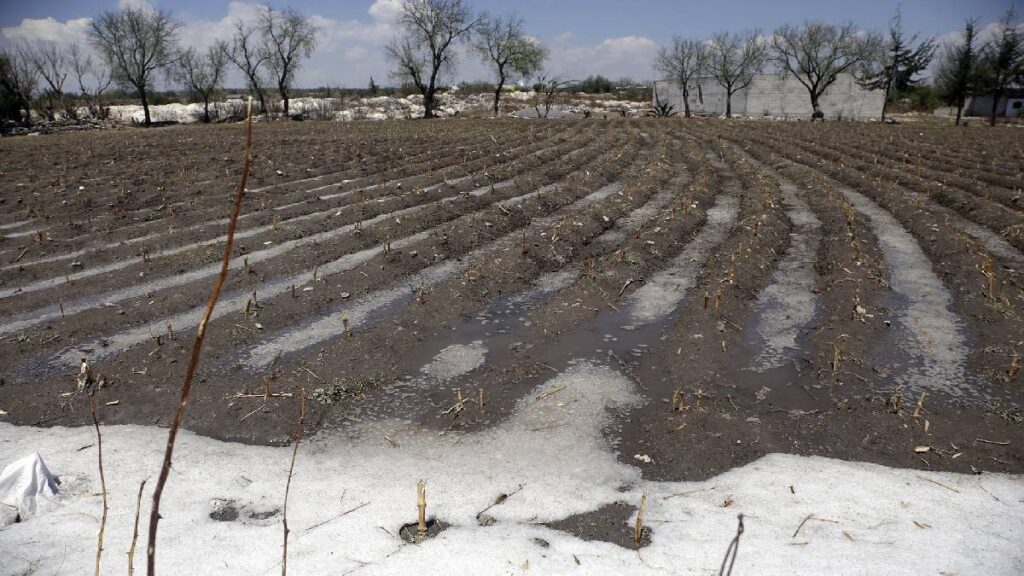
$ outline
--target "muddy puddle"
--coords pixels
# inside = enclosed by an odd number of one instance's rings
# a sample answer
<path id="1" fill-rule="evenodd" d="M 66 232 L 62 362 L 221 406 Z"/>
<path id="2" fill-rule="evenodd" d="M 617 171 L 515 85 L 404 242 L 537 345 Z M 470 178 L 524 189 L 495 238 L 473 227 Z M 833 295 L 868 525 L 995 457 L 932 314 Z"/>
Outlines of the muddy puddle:
<path id="1" fill-rule="evenodd" d="M 693 285 L 705 258 L 725 239 L 736 220 L 738 203 L 733 196 L 722 196 L 709 211 L 705 226 L 663 273 L 673 280 L 659 283 L 659 291 L 648 300 L 633 297 L 617 309 L 605 309 L 556 339 L 537 346 L 528 313 L 577 280 L 577 270 L 566 270 L 541 276 L 532 287 L 524 292 L 497 299 L 484 313 L 463 319 L 456 327 L 431 337 L 431 346 L 423 346 L 415 355 L 402 359 L 400 364 L 406 375 L 403 380 L 358 402 L 343 417 L 350 423 L 385 417 L 397 417 L 442 427 L 450 424 L 471 427 L 486 427 L 495 423 L 491 414 L 503 414 L 521 398 L 522 391 L 565 371 L 581 360 L 597 363 L 628 374 L 640 382 L 641 390 L 652 387 L 645 378 L 665 378 L 663 369 L 643 370 L 640 360 L 657 345 L 673 318 L 672 314 Z M 432 367 L 445 357 L 459 357 L 459 369 L 446 372 L 444 378 L 437 378 Z M 620 429 L 613 423 L 606 431 L 614 446 Z M 526 368 L 520 378 L 508 371 Z M 558 389 L 548 391 L 557 403 Z M 652 386 L 661 389 L 669 385 L 666 381 Z M 619 227 L 604 234 L 622 232 Z"/>
<path id="2" fill-rule="evenodd" d="M 374 325 L 391 316 L 413 298 L 417 290 L 428 289 L 466 270 L 473 261 L 487 254 L 507 249 L 518 241 L 521 233 L 517 230 L 471 251 L 456 261 L 448 261 L 433 265 L 411 277 L 403 279 L 391 286 L 368 294 L 354 302 L 337 305 L 326 314 L 304 320 L 301 324 L 269 337 L 261 344 L 242 354 L 241 364 L 251 370 L 263 369 L 277 358 L 283 358 L 338 337 L 343 337 L 352 330 Z M 533 220 L 533 226 L 543 227 L 552 225 L 565 215 L 574 213 L 589 205 L 604 199 L 623 189 L 621 182 L 605 186 L 545 217 Z M 501 203 L 506 204 L 523 202 L 524 198 L 542 193 L 542 189 Z"/>
<path id="3" fill-rule="evenodd" d="M 958 398 L 984 398 L 984 381 L 968 373 L 966 366 L 969 349 L 968 335 L 962 320 L 952 310 L 952 296 L 933 270 L 930 262 L 915 239 L 893 216 L 863 195 L 850 189 L 840 189 L 842 193 L 858 212 L 868 219 L 888 263 L 890 290 L 883 307 L 892 311 L 890 334 L 876 351 L 882 371 L 881 378 L 892 389 L 916 395 L 924 391 L 936 391 Z"/>

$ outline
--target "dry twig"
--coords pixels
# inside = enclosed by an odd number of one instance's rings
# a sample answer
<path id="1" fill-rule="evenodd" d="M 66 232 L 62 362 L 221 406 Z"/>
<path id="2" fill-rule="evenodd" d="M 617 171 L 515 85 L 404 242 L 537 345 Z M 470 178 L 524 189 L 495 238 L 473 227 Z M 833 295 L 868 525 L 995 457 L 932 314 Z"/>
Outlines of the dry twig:
<path id="1" fill-rule="evenodd" d="M 209 299 L 195 336 L 189 363 L 181 391 L 180 400 L 169 433 L 161 470 L 154 491 L 148 534 L 147 561 L 147 576 L 155 576 L 156 542 L 160 512 L 160 501 L 171 467 L 175 441 L 188 404 L 193 378 L 201 355 L 202 347 L 207 327 L 228 274 L 235 233 L 243 199 L 248 175 L 252 161 L 252 102 L 250 97 L 247 114 L 247 130 L 242 172 L 236 191 L 233 209 L 229 222 L 221 269 L 212 289 Z"/>
<path id="2" fill-rule="evenodd" d="M 287 558 L 289 530 L 287 520 L 287 514 L 291 480 L 292 480 L 295 461 L 300 443 L 303 435 L 305 416 L 305 389 L 300 389 L 299 402 L 299 421 L 287 481 L 282 512 L 283 528 L 282 574 L 282 576 L 286 576 L 287 572 Z"/>
<path id="3" fill-rule="evenodd" d="M 99 475 L 101 483 L 103 510 L 100 522 L 95 563 L 95 572 L 96 576 L 100 576 L 100 569 L 105 527 L 108 515 L 108 502 L 103 463 L 102 442 L 102 438 L 98 421 L 95 410 L 95 397 L 91 392 L 88 396 L 88 405 L 97 436 L 98 460 Z"/>
<path id="4" fill-rule="evenodd" d="M 141 509 L 141 501 L 145 485 L 149 478 L 142 480 L 138 491 L 136 503 L 136 510 L 131 545 L 128 554 L 128 576 L 133 576 L 134 572 L 134 557 L 139 534 L 138 528 L 139 524 Z"/>

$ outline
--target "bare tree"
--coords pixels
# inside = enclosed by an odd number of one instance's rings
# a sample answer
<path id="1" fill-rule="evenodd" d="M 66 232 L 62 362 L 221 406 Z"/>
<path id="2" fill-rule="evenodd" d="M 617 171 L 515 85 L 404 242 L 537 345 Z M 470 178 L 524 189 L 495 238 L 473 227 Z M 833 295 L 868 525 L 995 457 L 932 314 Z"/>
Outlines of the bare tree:
<path id="1" fill-rule="evenodd" d="M 295 75 L 301 64 L 301 59 L 310 57 L 316 45 L 316 29 L 308 19 L 291 7 L 281 11 L 266 10 L 261 14 L 260 27 L 263 38 L 267 66 L 273 75 L 283 102 L 283 111 L 286 119 L 289 115 L 289 91 Z"/>
<path id="2" fill-rule="evenodd" d="M 498 80 L 495 90 L 493 110 L 496 116 L 499 112 L 501 92 L 507 81 L 531 76 L 540 70 L 549 53 L 546 47 L 523 33 L 523 20 L 515 15 L 492 18 L 484 15 L 478 27 L 478 37 L 474 47 L 481 56 L 483 61 L 491 66 Z"/>
<path id="3" fill-rule="evenodd" d="M 711 40 L 709 69 L 712 76 L 726 90 L 726 118 L 731 117 L 731 98 L 734 93 L 747 87 L 752 81 L 754 76 L 762 69 L 767 53 L 767 43 L 761 39 L 758 29 L 739 33 L 722 32 L 714 35 Z"/>
<path id="4" fill-rule="evenodd" d="M 267 112 L 261 70 L 270 54 L 263 48 L 257 33 L 259 29 L 255 26 L 250 26 L 241 20 L 237 20 L 234 25 L 234 34 L 229 47 L 226 41 L 219 44 L 230 62 L 234 63 L 246 78 L 250 89 L 259 101 L 261 114 Z"/>
<path id="5" fill-rule="evenodd" d="M 977 55 L 975 45 L 977 36 L 975 19 L 968 19 L 965 24 L 961 40 L 947 44 L 944 48 L 939 60 L 936 76 L 936 84 L 943 96 L 957 106 L 956 125 L 961 123 L 962 113 L 967 97 L 974 92 L 977 82 Z"/>
<path id="6" fill-rule="evenodd" d="M 985 89 L 991 94 L 992 102 L 990 113 L 990 125 L 995 126 L 998 104 L 1002 96 L 1015 82 L 1019 82 L 1024 72 L 1024 39 L 1018 31 L 1014 12 L 1011 7 L 1000 22 L 995 36 L 982 47 L 980 62 L 981 66 L 981 81 Z"/>
<path id="7" fill-rule="evenodd" d="M 136 90 L 144 110 L 145 125 L 151 124 L 148 97 L 148 92 L 154 80 L 154 73 L 173 63 L 176 51 L 177 32 L 179 24 L 173 20 L 168 12 L 142 7 L 127 6 L 116 12 L 107 11 L 93 21 L 89 32 L 90 40 L 106 61 L 118 82 L 131 86 Z"/>
<path id="8" fill-rule="evenodd" d="M 547 74 L 541 74 L 532 88 L 539 96 L 534 105 L 537 116 L 547 118 L 553 103 L 556 94 L 561 90 L 575 82 L 556 76 L 549 77 Z M 541 112 L 541 106 L 543 106 L 543 115 Z"/>
<path id="9" fill-rule="evenodd" d="M 45 99 L 44 114 L 47 119 L 51 121 L 55 119 L 58 107 L 67 115 L 70 111 L 73 115 L 73 109 L 69 109 L 65 97 L 63 87 L 68 74 L 65 54 L 54 41 L 46 41 L 37 44 L 34 48 L 30 48 L 27 53 L 31 63 L 46 85 L 42 93 Z"/>
<path id="10" fill-rule="evenodd" d="M 894 94 L 905 92 L 921 80 L 916 76 L 927 69 L 933 58 L 936 48 L 933 38 L 927 38 L 915 46 L 917 35 L 907 38 L 902 29 L 902 17 L 899 7 L 889 27 L 889 38 L 884 47 L 884 53 L 878 62 L 879 70 L 868 78 L 865 87 L 883 90 L 885 96 L 880 120 L 885 121 L 887 105 Z"/>
<path id="11" fill-rule="evenodd" d="M 457 43 L 465 39 L 478 24 L 480 19 L 474 17 L 471 7 L 465 0 L 403 0 L 403 10 L 399 20 L 402 35 L 394 39 L 386 48 L 386 55 L 396 64 L 395 77 L 413 83 L 423 96 L 424 118 L 434 118 L 435 97 L 441 73 L 448 70 L 454 65 L 453 49 Z"/>
<path id="12" fill-rule="evenodd" d="M 109 88 L 113 81 L 111 70 L 96 63 L 92 55 L 84 50 L 78 43 L 70 45 L 68 55 L 72 71 L 77 81 L 80 97 L 84 99 L 90 114 L 93 118 L 103 118 L 102 95 Z"/>
<path id="13" fill-rule="evenodd" d="M 32 64 L 29 52 L 25 46 L 0 49 L 0 85 L 24 112 L 21 120 L 25 126 L 31 125 L 31 104 L 33 96 L 38 87 L 39 81 L 38 72 Z"/>
<path id="14" fill-rule="evenodd" d="M 860 32 L 852 22 L 837 26 L 827 23 L 810 21 L 800 26 L 784 25 L 775 31 L 772 41 L 775 59 L 783 71 L 793 75 L 808 91 L 815 118 L 823 117 L 819 101 L 824 92 L 836 81 L 840 74 L 862 72 L 865 67 L 878 57 L 881 46 L 881 39 L 877 34 Z"/>
<path id="15" fill-rule="evenodd" d="M 174 75 L 189 91 L 192 95 L 201 99 L 204 106 L 203 122 L 207 123 L 211 121 L 209 108 L 210 100 L 221 87 L 227 62 L 227 57 L 222 46 L 215 45 L 208 48 L 205 54 L 200 53 L 194 48 L 190 47 L 180 53 Z"/>
<path id="16" fill-rule="evenodd" d="M 703 41 L 674 37 L 671 47 L 661 47 L 655 61 L 655 69 L 676 82 L 682 88 L 684 108 L 684 117 L 691 117 L 691 111 L 689 103 L 689 94 L 690 86 L 697 77 L 705 73 L 708 68 L 710 54 L 707 46 Z"/>

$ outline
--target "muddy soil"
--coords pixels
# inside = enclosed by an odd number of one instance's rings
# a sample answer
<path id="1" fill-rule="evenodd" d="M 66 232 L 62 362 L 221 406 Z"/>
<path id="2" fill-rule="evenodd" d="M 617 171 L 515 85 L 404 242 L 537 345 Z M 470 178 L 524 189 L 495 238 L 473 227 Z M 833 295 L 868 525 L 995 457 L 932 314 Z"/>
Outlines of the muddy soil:
<path id="1" fill-rule="evenodd" d="M 1020 244 L 1014 232 L 1011 178 L 1021 143 L 915 128 L 902 145 L 883 126 L 829 127 L 677 120 L 597 120 L 553 122 L 454 120 L 435 123 L 270 123 L 257 126 L 257 164 L 236 260 L 209 332 L 185 426 L 212 437 L 262 444 L 289 443 L 299 391 L 310 397 L 309 432 L 394 417 L 443 434 L 484 429 L 504 420 L 532 389 L 585 359 L 630 376 L 644 401 L 640 408 L 615 410 L 605 436 L 623 460 L 655 479 L 704 479 L 771 452 L 818 455 L 928 470 L 1024 472 L 1024 346 Z M 102 378 L 100 417 L 106 423 L 169 424 L 191 342 L 217 260 L 225 203 L 237 176 L 240 126 L 78 133 L 0 141 L 6 160 L 0 182 L 0 259 L 0 408 L 11 423 L 46 426 L 88 423 L 74 380 L 83 357 Z M 631 547 L 631 504 L 619 504 L 552 527 Z M 872 139 L 885 139 L 887 158 L 875 165 L 868 157 Z M 959 168 L 949 173 L 918 149 L 941 152 Z M 970 166 L 971 148 L 992 149 L 985 162 Z M 550 389 L 537 401 L 560 402 L 558 389 Z M 624 528 L 599 535 L 587 526 Z M 998 186 L 999 195 L 978 194 L 985 186 Z"/>

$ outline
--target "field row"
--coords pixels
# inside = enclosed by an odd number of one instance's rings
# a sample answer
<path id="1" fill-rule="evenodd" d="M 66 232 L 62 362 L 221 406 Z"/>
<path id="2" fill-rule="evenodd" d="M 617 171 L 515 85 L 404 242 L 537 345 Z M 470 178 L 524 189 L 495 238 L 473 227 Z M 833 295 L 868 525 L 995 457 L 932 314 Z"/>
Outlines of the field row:
<path id="1" fill-rule="evenodd" d="M 387 126 L 386 134 L 269 131 L 285 157 L 312 139 L 338 146 L 337 162 L 308 174 L 287 170 L 250 190 L 232 271 L 211 326 L 187 427 L 217 437 L 265 443 L 286 442 L 296 396 L 302 387 L 314 394 L 312 421 L 329 428 L 399 419 L 438 430 L 488 428 L 512 412 L 530 390 L 585 360 L 628 374 L 648 403 L 619 413 L 609 435 L 626 461 L 640 454 L 645 475 L 668 478 L 702 478 L 772 451 L 827 454 L 911 466 L 1022 470 L 1024 460 L 992 444 L 977 445 L 958 459 L 914 453 L 914 445 L 958 446 L 977 437 L 1022 440 L 1020 355 L 1024 354 L 1022 220 L 1012 144 L 995 142 L 985 174 L 970 165 L 965 144 L 937 137 L 887 133 L 888 128 L 652 120 L 596 122 L 448 122 L 429 139 L 418 122 Z M 156 201 L 179 208 L 118 226 L 113 189 L 85 189 L 75 195 L 95 224 L 64 221 L 75 209 L 8 215 L 0 304 L 0 354 L 5 358 L 0 405 L 17 423 L 79 423 L 65 395 L 83 358 L 108 382 L 106 423 L 167 423 L 223 239 L 225 193 L 200 195 L 168 184 L 160 196 L 130 207 L 141 215 Z M 5 203 L 20 193 L 16 182 L 4 188 Z M 222 129 L 205 135 L 216 144 L 227 141 Z M 277 162 L 272 148 L 262 148 L 265 164 Z M 403 161 L 394 161 L 395 142 L 403 142 Z M 231 172 L 215 181 L 228 191 Z M 17 235 L 42 225 L 44 235 Z"/>

